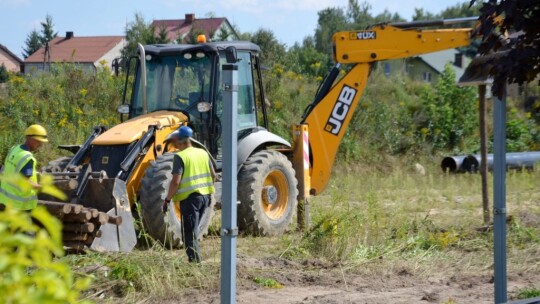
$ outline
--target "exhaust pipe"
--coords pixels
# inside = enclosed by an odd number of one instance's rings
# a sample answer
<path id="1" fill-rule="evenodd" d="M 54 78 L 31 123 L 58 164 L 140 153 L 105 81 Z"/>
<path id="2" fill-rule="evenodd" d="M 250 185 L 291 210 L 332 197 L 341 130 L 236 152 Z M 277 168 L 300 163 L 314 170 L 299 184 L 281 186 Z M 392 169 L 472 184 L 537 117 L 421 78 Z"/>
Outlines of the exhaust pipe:
<path id="1" fill-rule="evenodd" d="M 472 172 L 470 173 L 478 172 L 482 159 L 480 155 L 470 155 L 466 156 L 453 156 L 444 158 L 441 163 L 441 168 L 443 172 L 458 173 Z M 540 151 L 532 151 L 530 152 L 520 152 L 506 153 L 506 160 L 507 170 L 519 170 L 524 169 L 533 170 L 535 165 L 540 162 Z M 487 159 L 487 164 L 488 170 L 493 170 L 493 154 L 488 154 Z"/>

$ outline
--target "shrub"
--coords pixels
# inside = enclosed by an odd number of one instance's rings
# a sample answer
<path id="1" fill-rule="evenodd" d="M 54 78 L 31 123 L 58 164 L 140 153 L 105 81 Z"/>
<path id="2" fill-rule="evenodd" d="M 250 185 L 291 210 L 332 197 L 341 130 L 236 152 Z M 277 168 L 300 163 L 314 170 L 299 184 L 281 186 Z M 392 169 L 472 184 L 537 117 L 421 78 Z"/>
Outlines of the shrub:
<path id="1" fill-rule="evenodd" d="M 30 76 L 12 76 L 9 80 L 9 97 L 0 100 L 0 119 L 3 123 L 0 127 L 0 156 L 4 158 L 10 146 L 22 139 L 25 128 L 29 125 L 35 123 L 42 124 L 48 130 L 51 143 L 43 147 L 44 153 L 38 154 L 39 159 L 49 160 L 59 155 L 55 147 L 60 144 L 72 144 L 81 143 L 90 133 L 94 126 L 101 125 L 111 126 L 119 122 L 116 108 L 120 103 L 123 87 L 123 78 L 112 76 L 109 69 L 104 66 L 100 67 L 95 74 L 85 72 L 82 68 L 68 63 L 54 66 L 51 72 Z"/>
<path id="2" fill-rule="evenodd" d="M 9 73 L 8 73 L 7 69 L 3 63 L 0 66 L 0 83 L 4 83 L 8 81 L 9 77 Z"/>
<path id="3" fill-rule="evenodd" d="M 88 278 L 76 279 L 70 269 L 66 264 L 54 260 L 54 256 L 62 256 L 63 252 L 61 240 L 61 223 L 50 215 L 44 207 L 38 207 L 30 213 L 18 211 L 8 207 L 5 211 L 0 212 L 0 278 L 0 303 L 79 303 L 80 292 L 87 288 L 90 282 Z M 32 218 L 38 221 L 43 227 L 38 226 Z"/>

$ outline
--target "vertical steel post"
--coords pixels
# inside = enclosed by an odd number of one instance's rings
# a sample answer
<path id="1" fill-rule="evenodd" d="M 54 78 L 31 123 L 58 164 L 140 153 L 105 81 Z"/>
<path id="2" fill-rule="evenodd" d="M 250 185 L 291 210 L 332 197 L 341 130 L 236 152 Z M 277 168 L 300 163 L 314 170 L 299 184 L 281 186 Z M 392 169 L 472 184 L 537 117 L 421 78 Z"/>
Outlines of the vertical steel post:
<path id="1" fill-rule="evenodd" d="M 237 223 L 237 122 L 238 66 L 235 64 L 224 64 L 222 69 L 223 89 L 223 110 L 222 127 L 223 149 L 222 192 L 222 219 L 221 242 L 221 303 L 231 304 L 236 303 L 236 244 L 238 232 Z"/>
<path id="2" fill-rule="evenodd" d="M 489 200 L 488 177 L 488 142 L 487 137 L 486 114 L 486 84 L 482 84 L 478 86 L 479 102 L 479 118 L 480 140 L 480 156 L 481 160 L 480 167 L 481 179 L 482 195 L 482 199 L 483 215 L 484 225 L 489 225 L 490 219 L 490 209 Z"/>
<path id="3" fill-rule="evenodd" d="M 494 278 L 495 304 L 507 303 L 507 278 L 506 255 L 506 87 L 504 91 L 502 98 L 494 97 L 494 156 L 493 182 L 494 208 L 494 213 L 493 217 L 494 221 Z"/>

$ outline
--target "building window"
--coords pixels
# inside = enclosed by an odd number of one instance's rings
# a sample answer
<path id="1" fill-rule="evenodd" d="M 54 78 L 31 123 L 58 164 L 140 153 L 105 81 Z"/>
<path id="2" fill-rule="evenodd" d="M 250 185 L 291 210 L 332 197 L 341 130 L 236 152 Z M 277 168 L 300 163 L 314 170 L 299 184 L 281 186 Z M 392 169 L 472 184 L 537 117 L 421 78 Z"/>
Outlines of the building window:
<path id="1" fill-rule="evenodd" d="M 384 73 L 387 77 L 388 76 L 390 75 L 391 67 L 390 69 L 390 64 L 386 62 L 385 64 L 384 62 Z"/>
<path id="2" fill-rule="evenodd" d="M 431 82 L 432 78 L 432 76 L 431 72 L 423 72 L 423 76 L 422 74 L 423 81 L 427 82 Z"/>

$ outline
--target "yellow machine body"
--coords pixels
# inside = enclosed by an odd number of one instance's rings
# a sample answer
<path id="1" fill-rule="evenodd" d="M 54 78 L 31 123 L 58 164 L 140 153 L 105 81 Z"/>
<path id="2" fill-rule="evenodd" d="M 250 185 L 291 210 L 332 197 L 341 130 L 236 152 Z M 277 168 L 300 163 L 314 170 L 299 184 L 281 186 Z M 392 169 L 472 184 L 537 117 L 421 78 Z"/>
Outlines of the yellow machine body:
<path id="1" fill-rule="evenodd" d="M 376 61 L 404 58 L 437 51 L 465 46 L 470 44 L 471 29 L 451 29 L 429 30 L 405 29 L 395 27 L 388 25 L 380 25 L 364 31 L 349 31 L 339 32 L 333 35 L 335 61 L 342 64 L 354 64 L 344 76 L 336 82 L 324 97 L 315 105 L 304 119 L 302 123 L 309 126 L 309 137 L 311 157 L 311 193 L 316 195 L 322 192 L 328 183 L 334 162 L 339 146 L 367 84 L 372 65 Z M 302 159 L 299 155 L 293 159 Z"/>
<path id="2" fill-rule="evenodd" d="M 126 182 L 126 189 L 131 205 L 135 202 L 136 195 L 140 187 L 141 180 L 150 161 L 155 160 L 158 155 L 162 155 L 165 151 L 165 139 L 168 135 L 179 127 L 189 119 L 181 112 L 165 111 L 158 111 L 133 118 L 115 126 L 105 132 L 92 141 L 92 145 L 99 146 L 104 146 L 128 144 L 132 143 L 141 138 L 150 126 L 157 126 L 154 139 L 143 158 L 132 170 Z"/>

